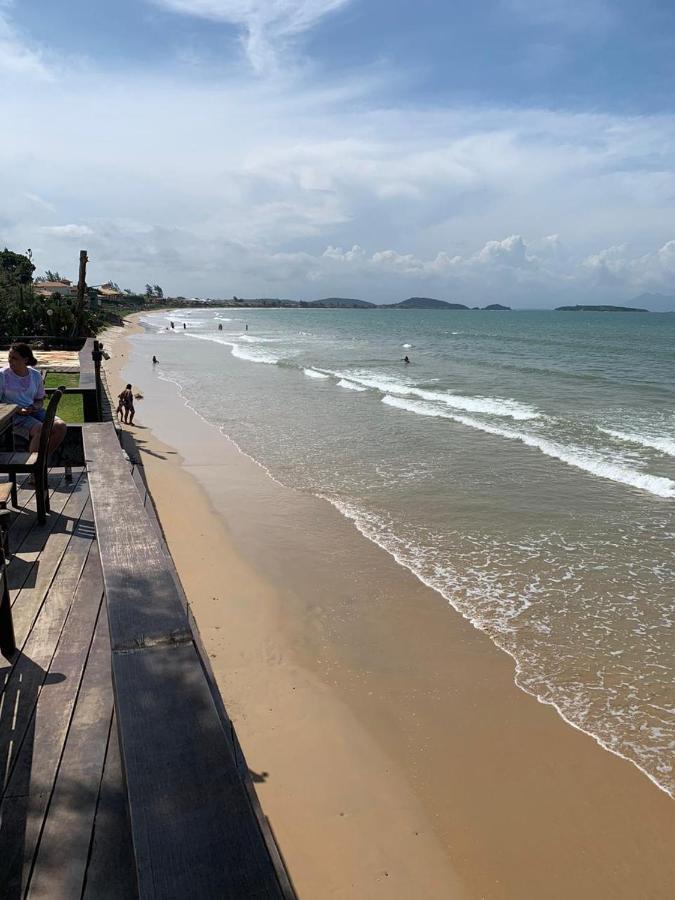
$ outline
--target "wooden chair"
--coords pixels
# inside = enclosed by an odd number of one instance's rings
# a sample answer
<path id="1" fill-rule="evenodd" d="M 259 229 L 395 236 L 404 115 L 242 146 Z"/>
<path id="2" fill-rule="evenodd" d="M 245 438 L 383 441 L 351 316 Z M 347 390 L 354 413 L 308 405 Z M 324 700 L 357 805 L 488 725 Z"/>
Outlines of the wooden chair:
<path id="1" fill-rule="evenodd" d="M 42 426 L 39 444 L 37 452 L 22 452 L 0 453 L 0 473 L 8 474 L 11 482 L 11 494 L 13 506 L 18 506 L 17 487 L 16 479 L 18 474 L 26 473 L 33 476 L 36 484 L 36 497 L 38 521 L 42 526 L 46 521 L 46 514 L 50 511 L 48 484 L 48 447 L 57 408 L 63 393 L 62 389 L 56 389 L 52 395 L 47 408 L 45 419 Z"/>

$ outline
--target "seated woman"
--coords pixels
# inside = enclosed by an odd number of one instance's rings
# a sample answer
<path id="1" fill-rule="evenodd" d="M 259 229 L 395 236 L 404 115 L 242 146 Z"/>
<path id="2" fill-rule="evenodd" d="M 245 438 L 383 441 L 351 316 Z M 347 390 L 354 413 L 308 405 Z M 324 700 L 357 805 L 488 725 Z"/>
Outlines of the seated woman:
<path id="1" fill-rule="evenodd" d="M 45 390 L 40 372 L 34 367 L 37 363 L 29 345 L 24 343 L 16 343 L 11 346 L 8 356 L 8 365 L 0 370 L 0 398 L 6 402 L 18 405 L 20 410 L 13 416 L 13 434 L 24 437 L 29 443 L 29 452 L 38 451 L 40 435 L 46 411 L 43 407 L 45 395 Z M 64 440 L 66 432 L 66 423 L 55 417 L 49 443 L 48 454 L 52 453 Z"/>

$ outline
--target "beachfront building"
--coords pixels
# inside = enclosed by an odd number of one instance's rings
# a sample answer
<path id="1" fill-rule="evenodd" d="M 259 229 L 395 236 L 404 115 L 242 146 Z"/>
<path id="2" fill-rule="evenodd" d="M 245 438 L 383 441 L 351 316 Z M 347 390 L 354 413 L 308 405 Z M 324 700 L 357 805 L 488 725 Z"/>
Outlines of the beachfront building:
<path id="1" fill-rule="evenodd" d="M 72 283 L 69 279 L 63 279 L 56 281 L 39 281 L 34 284 L 34 292 L 36 296 L 48 299 L 57 294 L 63 297 L 68 297 L 75 296 L 77 292 L 77 286 Z"/>
<path id="2" fill-rule="evenodd" d="M 110 282 L 100 286 L 97 290 L 99 300 L 110 302 L 119 302 L 124 299 L 125 296 L 123 291 L 122 291 Z"/>

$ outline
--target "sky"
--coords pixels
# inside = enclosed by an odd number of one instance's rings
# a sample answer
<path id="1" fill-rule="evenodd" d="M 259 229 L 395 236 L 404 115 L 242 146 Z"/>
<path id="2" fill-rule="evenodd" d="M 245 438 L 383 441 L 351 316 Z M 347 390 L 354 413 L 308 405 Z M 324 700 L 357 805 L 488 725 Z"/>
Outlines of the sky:
<path id="1" fill-rule="evenodd" d="M 498 302 L 522 308 L 544 308 L 566 303 L 624 303 L 644 292 L 675 295 L 675 4 L 670 0 L 113 0 L 0 0 L 0 245 L 19 251 L 31 248 L 38 272 L 55 268 L 74 279 L 80 248 L 89 251 L 89 283 L 115 282 L 134 290 L 157 282 L 167 294 L 204 297 L 279 297 L 309 300 L 336 295 L 392 303 L 410 296 L 427 296 L 475 305 Z M 673 299 L 651 302 L 651 308 L 675 308 Z"/>

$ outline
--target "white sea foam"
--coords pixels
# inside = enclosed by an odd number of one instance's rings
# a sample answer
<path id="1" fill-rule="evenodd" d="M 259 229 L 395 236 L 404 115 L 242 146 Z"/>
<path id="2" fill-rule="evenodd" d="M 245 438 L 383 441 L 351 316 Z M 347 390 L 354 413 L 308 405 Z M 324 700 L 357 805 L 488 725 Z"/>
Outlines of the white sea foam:
<path id="1" fill-rule="evenodd" d="M 275 365 L 280 361 L 280 357 L 272 354 L 264 350 L 258 349 L 249 349 L 233 343 L 232 348 L 232 355 L 240 359 L 258 363 Z"/>
<path id="2" fill-rule="evenodd" d="M 346 379 L 341 379 L 337 382 L 338 386 L 354 391 L 359 392 L 364 392 L 368 389 Z"/>
<path id="3" fill-rule="evenodd" d="M 598 426 L 599 430 L 608 435 L 624 442 L 643 446 L 647 448 L 654 449 L 663 454 L 675 457 L 675 439 L 670 437 L 634 432 L 625 432 Z"/>
<path id="4" fill-rule="evenodd" d="M 325 380 L 329 378 L 329 375 L 311 368 L 304 368 L 303 373 L 307 376 L 312 378 L 317 379 Z"/>
<path id="5" fill-rule="evenodd" d="M 262 343 L 277 343 L 280 339 L 248 335 L 250 334 L 238 334 L 238 340 L 243 342 L 255 344 Z"/>
<path id="6" fill-rule="evenodd" d="M 408 343 L 405 343 L 401 346 L 404 348 L 408 349 L 412 347 L 412 344 Z"/>
<path id="7" fill-rule="evenodd" d="M 280 361 L 280 357 L 269 352 L 262 348 L 241 346 L 238 341 L 234 341 L 223 336 L 212 334 L 194 334 L 188 334 L 188 337 L 199 340 L 203 340 L 227 346 L 231 348 L 231 354 L 237 358 L 252 362 L 274 365 Z"/>
<path id="8" fill-rule="evenodd" d="M 330 374 L 385 393 L 401 397 L 410 396 L 441 403 L 458 410 L 502 417 L 509 417 L 522 422 L 540 417 L 540 413 L 533 407 L 515 400 L 504 398 L 460 395 L 447 391 L 431 391 L 417 387 L 413 381 L 370 372 L 366 370 L 340 371 L 323 370 Z"/>
<path id="9" fill-rule="evenodd" d="M 493 435 L 518 441 L 564 463 L 593 475 L 645 491 L 664 498 L 675 498 L 675 482 L 664 477 L 647 474 L 617 462 L 589 449 L 562 444 L 534 434 L 494 425 L 466 416 L 454 414 L 428 403 L 385 395 L 382 401 L 388 405 L 423 416 L 446 418 Z"/>

